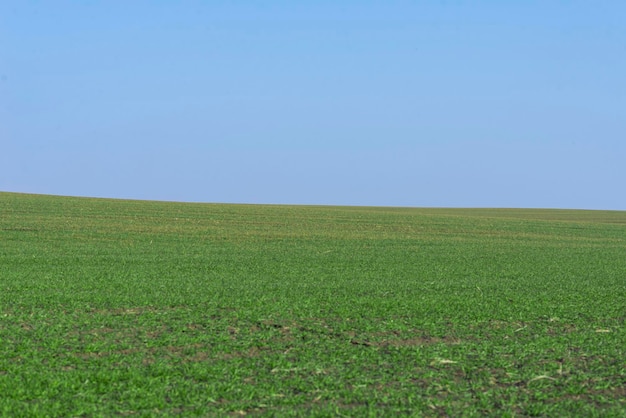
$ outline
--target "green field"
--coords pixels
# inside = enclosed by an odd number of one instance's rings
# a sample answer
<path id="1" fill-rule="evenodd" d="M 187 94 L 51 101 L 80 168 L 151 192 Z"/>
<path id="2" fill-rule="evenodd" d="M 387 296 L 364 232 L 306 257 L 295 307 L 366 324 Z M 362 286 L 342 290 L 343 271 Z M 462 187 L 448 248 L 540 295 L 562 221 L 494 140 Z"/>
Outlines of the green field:
<path id="1" fill-rule="evenodd" d="M 626 212 L 551 210 L 441 209 L 200 204 L 75 198 L 0 193 L 0 416 L 153 416 L 157 415 L 260 416 L 626 416 Z"/>

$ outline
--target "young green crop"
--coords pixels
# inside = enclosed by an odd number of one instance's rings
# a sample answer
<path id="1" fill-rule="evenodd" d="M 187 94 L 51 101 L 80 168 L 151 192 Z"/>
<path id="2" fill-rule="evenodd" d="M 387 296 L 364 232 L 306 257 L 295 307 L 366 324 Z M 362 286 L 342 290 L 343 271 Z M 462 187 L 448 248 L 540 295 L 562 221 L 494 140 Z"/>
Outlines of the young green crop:
<path id="1" fill-rule="evenodd" d="M 220 415 L 315 416 L 341 415 L 512 416 L 620 416 L 626 414 L 626 332 L 626 212 L 599 211 L 387 208 L 197 204 L 75 198 L 0 193 L 0 416 Z"/>

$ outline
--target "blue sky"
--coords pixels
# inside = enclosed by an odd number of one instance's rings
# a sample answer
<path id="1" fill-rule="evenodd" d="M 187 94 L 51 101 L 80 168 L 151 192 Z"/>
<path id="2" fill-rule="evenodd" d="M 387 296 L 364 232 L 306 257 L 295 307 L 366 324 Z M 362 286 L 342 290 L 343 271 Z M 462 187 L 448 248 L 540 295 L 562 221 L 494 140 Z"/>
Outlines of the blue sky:
<path id="1" fill-rule="evenodd" d="M 626 2 L 620 1 L 299 1 L 50 1 L 4 0 L 0 6 L 0 190 L 65 195 L 212 202 L 454 207 L 534 207 L 626 210 L 626 24 Z"/>

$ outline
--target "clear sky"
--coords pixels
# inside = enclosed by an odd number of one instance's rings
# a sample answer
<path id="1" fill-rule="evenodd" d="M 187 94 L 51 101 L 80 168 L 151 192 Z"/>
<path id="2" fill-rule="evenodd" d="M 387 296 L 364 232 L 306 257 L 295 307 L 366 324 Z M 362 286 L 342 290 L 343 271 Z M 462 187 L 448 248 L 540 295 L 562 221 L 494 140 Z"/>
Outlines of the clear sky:
<path id="1" fill-rule="evenodd" d="M 453 1 L 345 0 L 288 1 L 4 0 L 0 3 L 0 190 L 64 195 L 213 202 L 452 207 L 534 207 L 626 210 L 626 2 L 622 0 Z"/>

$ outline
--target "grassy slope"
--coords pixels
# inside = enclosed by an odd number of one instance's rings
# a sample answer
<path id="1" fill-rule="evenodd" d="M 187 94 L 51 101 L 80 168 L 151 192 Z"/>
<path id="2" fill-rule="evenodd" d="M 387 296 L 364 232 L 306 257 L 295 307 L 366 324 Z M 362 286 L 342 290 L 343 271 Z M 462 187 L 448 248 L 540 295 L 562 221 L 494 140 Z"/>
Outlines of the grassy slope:
<path id="1" fill-rule="evenodd" d="M 0 414 L 96 415 L 125 414 L 221 414 L 225 412 L 268 414 L 343 414 L 510 415 L 626 414 L 626 332 L 626 212 L 589 211 L 264 206 L 191 204 L 71 198 L 0 193 Z"/>

